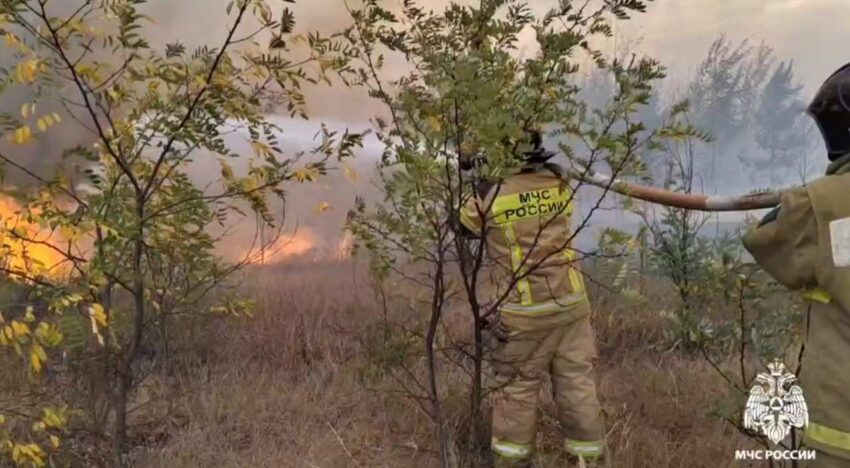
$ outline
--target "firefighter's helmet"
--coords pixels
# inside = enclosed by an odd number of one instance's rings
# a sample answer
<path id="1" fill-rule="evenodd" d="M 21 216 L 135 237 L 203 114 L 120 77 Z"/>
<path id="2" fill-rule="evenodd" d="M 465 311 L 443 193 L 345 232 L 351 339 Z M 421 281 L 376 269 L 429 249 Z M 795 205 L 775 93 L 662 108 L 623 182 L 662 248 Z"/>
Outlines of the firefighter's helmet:
<path id="1" fill-rule="evenodd" d="M 556 152 L 549 151 L 544 148 L 542 136 L 541 132 L 534 130 L 528 132 L 525 141 L 522 141 L 517 147 L 517 153 L 521 159 L 531 162 L 545 162 L 557 154 Z"/>
<path id="2" fill-rule="evenodd" d="M 850 152 L 850 64 L 847 64 L 830 76 L 818 91 L 807 110 L 808 114 L 816 121 L 826 143 L 829 159 L 834 160 Z"/>

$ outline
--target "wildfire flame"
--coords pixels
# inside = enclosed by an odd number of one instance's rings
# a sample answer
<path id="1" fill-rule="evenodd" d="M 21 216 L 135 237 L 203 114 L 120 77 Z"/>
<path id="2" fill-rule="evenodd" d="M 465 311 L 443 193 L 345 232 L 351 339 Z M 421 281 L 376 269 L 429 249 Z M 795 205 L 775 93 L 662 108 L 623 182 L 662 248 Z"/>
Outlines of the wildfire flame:
<path id="1" fill-rule="evenodd" d="M 19 203 L 11 197 L 0 195 L 0 275 L 8 275 L 20 280 L 41 277 L 56 278 L 68 270 L 66 258 L 58 249 L 63 245 L 64 237 L 59 233 L 44 228 L 25 219 L 25 211 Z M 275 264 L 293 260 L 304 261 L 340 261 L 350 258 L 352 252 L 353 238 L 350 233 L 346 233 L 337 241 L 323 240 L 308 228 L 300 228 L 294 233 L 284 234 L 264 248 L 257 247 L 241 252 L 236 260 L 251 264 Z"/>
<path id="2" fill-rule="evenodd" d="M 239 257 L 240 260 L 244 259 L 247 264 L 270 264 L 279 263 L 292 258 L 305 256 L 315 249 L 317 244 L 315 237 L 308 229 L 301 229 L 292 235 L 282 235 L 269 245 L 256 247 L 256 246 L 243 253 Z"/>
<path id="3" fill-rule="evenodd" d="M 335 245 L 331 242 L 323 241 L 309 229 L 301 228 L 297 232 L 287 235 L 285 234 L 264 248 L 256 247 L 240 254 L 238 258 L 241 262 L 243 260 L 248 264 L 276 264 L 294 260 L 315 262 L 325 260 L 339 261 L 349 258 L 351 254 L 353 239 L 347 232 Z"/>
<path id="4" fill-rule="evenodd" d="M 0 218 L 2 223 L 0 231 L 0 267 L 6 273 L 19 278 L 27 278 L 37 276 L 56 276 L 59 272 L 59 266 L 65 259 L 63 255 L 53 247 L 58 245 L 58 235 L 24 219 L 21 207 L 14 199 L 6 196 L 0 196 Z"/>

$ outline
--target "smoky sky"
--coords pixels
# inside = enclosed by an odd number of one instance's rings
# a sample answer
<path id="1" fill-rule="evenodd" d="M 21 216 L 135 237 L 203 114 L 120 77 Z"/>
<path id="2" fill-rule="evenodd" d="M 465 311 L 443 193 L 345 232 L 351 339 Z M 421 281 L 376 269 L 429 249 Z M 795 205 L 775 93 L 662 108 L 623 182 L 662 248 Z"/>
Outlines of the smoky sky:
<path id="1" fill-rule="evenodd" d="M 675 83 L 686 82 L 705 55 L 712 41 L 724 33 L 733 43 L 748 38 L 754 43 L 763 41 L 773 48 L 778 59 L 795 61 L 795 72 L 807 95 L 811 95 L 829 74 L 850 60 L 845 44 L 850 43 L 850 30 L 836 18 L 850 18 L 850 0 L 657 0 L 651 3 L 646 14 L 635 15 L 631 20 L 617 22 L 617 37 L 610 45 L 614 49 L 617 39 L 637 42 L 637 52 L 650 55 L 662 61 L 669 69 L 671 81 Z M 228 0 L 152 0 L 147 7 L 155 21 L 154 30 L 164 43 L 178 39 L 188 44 L 215 43 L 223 37 L 228 20 L 222 13 Z M 365 120 L 379 109 L 365 94 L 348 90 L 323 88 L 311 93 L 310 107 L 312 116 L 333 118 L 339 120 Z M 317 30 L 330 33 L 350 24 L 344 0 L 301 0 L 293 4 L 285 4 L 294 11 L 299 32 Z M 539 13 L 558 3 L 554 0 L 529 0 L 529 5 Z M 428 0 L 420 3 L 436 9 L 443 8 L 450 0 Z M 529 47 L 533 37 L 526 33 L 520 48 Z M 474 4 L 474 0 L 460 0 L 464 4 Z M 399 2 L 388 0 L 387 5 L 391 6 Z M 356 0 L 349 0 L 349 4 L 356 4 Z"/>
<path id="2" fill-rule="evenodd" d="M 673 86 L 687 82 L 702 59 L 712 41 L 724 33 L 732 43 L 749 38 L 754 44 L 762 41 L 774 48 L 777 59 L 794 61 L 796 77 L 807 99 L 831 72 L 850 60 L 845 44 L 850 43 L 850 30 L 837 18 L 850 18 L 850 0 L 657 0 L 651 3 L 647 13 L 635 15 L 631 20 L 618 22 L 615 37 L 608 46 L 613 50 L 618 42 L 628 41 L 635 44 L 636 52 L 654 56 L 669 68 L 670 82 Z M 229 0 L 151 0 L 142 7 L 152 20 L 145 33 L 153 46 L 162 48 L 168 43 L 179 41 L 190 47 L 205 44 L 214 48 L 223 41 L 232 18 L 224 14 Z M 309 91 L 310 117 L 362 123 L 382 109 L 363 92 L 338 86 L 333 88 L 321 87 Z M 299 0 L 293 4 L 282 2 L 269 2 L 277 9 L 287 6 L 295 12 L 297 32 L 318 31 L 329 34 L 350 24 L 345 4 L 355 5 L 358 0 Z M 558 2 L 554 0 L 528 0 L 529 5 L 540 14 Z M 533 34 L 524 34 L 519 48 L 533 54 Z M 20 102 L 5 96 L 0 101 L 4 111 L 14 110 Z M 427 0 L 419 3 L 439 10 L 450 0 Z M 49 3 L 53 9 L 61 9 L 80 0 Z M 399 64 L 391 61 L 388 75 L 398 68 Z M 397 0 L 389 0 L 384 4 L 391 6 L 399 4 Z M 472 4 L 477 0 L 459 0 L 460 3 Z M 6 53 L 0 51 L 0 62 L 5 61 Z M 84 136 L 74 135 L 78 140 Z"/>
<path id="3" fill-rule="evenodd" d="M 841 19 L 850 18 L 850 0 L 656 0 L 650 4 L 648 12 L 617 23 L 615 37 L 605 45 L 612 53 L 628 41 L 633 52 L 650 55 L 660 60 L 669 69 L 669 78 L 663 87 L 668 90 L 688 82 L 713 41 L 723 33 L 733 44 L 748 38 L 753 44 L 763 42 L 770 46 L 779 60 L 794 61 L 796 81 L 803 87 L 803 98 L 808 99 L 829 74 L 850 60 L 845 44 L 850 43 L 850 30 Z M 228 0 L 150 0 L 143 8 L 153 21 L 143 32 L 154 47 L 164 48 L 166 44 L 179 41 L 191 48 L 201 45 L 216 47 L 223 41 L 232 18 L 224 14 Z M 362 126 L 367 119 L 382 111 L 382 107 L 363 92 L 336 86 L 308 89 L 308 104 L 311 124 L 287 123 L 289 119 L 276 117 L 284 129 L 283 143 L 291 137 L 299 141 L 298 146 L 305 147 L 321 121 L 333 122 L 335 128 Z M 326 35 L 339 30 L 351 23 L 343 0 L 297 0 L 296 4 L 271 2 L 277 10 L 286 5 L 295 12 L 296 32 L 319 31 Z M 40 172 L 50 170 L 62 148 L 89 141 L 93 138 L 70 124 L 26 152 L 10 147 L 4 141 L 0 142 L 0 152 L 20 151 L 18 160 Z M 340 195 L 340 184 L 322 184 L 315 187 L 293 190 L 292 202 L 302 221 L 313 217 L 313 209 L 320 200 L 331 200 L 335 208 L 325 218 L 341 220 L 352 194 Z M 20 103 L 16 96 L 0 96 L 0 105 L 5 112 L 17 112 Z M 538 14 L 557 4 L 557 0 L 529 0 L 529 4 Z M 522 53 L 533 54 L 533 34 L 524 33 L 519 47 Z M 438 9 L 448 4 L 450 0 L 421 0 L 420 4 Z M 389 60 L 388 77 L 405 66 L 397 60 Z M 61 9 L 80 0 L 63 0 L 49 3 Z M 369 148 L 365 151 L 367 160 L 379 152 L 380 148 Z M 0 64 L 9 62 L 8 54 L 0 49 Z M 210 170 L 197 173 L 200 178 L 212 177 Z M 385 5 L 398 7 L 399 0 L 389 0 Z M 472 4 L 474 0 L 460 0 L 459 3 Z M 358 0 L 347 0 L 353 6 Z"/>

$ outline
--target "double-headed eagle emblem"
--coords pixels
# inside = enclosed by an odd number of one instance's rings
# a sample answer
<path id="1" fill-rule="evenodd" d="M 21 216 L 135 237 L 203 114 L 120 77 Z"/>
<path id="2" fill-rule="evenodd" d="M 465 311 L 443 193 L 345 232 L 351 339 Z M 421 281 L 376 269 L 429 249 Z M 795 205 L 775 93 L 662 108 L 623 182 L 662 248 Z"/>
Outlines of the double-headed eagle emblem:
<path id="1" fill-rule="evenodd" d="M 804 399 L 802 390 L 797 384 L 797 378 L 793 373 L 789 372 L 781 361 L 776 360 L 768 365 L 769 373 L 760 373 L 756 376 L 755 385 L 751 388 L 744 412 L 743 424 L 745 428 L 759 431 L 770 439 L 776 445 L 788 435 L 792 427 L 802 428 L 808 425 L 808 409 Z"/>

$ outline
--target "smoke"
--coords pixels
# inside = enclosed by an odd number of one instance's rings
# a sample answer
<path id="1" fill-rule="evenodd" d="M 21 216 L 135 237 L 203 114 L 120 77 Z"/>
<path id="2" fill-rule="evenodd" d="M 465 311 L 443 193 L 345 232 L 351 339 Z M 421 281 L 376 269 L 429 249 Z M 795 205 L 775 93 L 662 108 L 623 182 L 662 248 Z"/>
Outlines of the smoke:
<path id="1" fill-rule="evenodd" d="M 797 75 L 810 96 L 831 73 L 850 60 L 841 44 L 850 42 L 850 31 L 834 18 L 846 18 L 850 13 L 850 2 L 843 0 L 658 0 L 651 6 L 648 14 L 640 17 L 637 21 L 624 23 L 623 32 L 644 37 L 644 51 L 661 60 L 669 68 L 673 77 L 682 78 L 692 73 L 703 57 L 711 42 L 721 34 L 725 34 L 734 42 L 748 38 L 757 43 L 763 41 L 775 49 L 777 56 L 785 60 L 795 60 Z"/>
<path id="2" fill-rule="evenodd" d="M 669 68 L 670 78 L 665 86 L 684 87 L 714 40 L 724 32 L 732 43 L 748 38 L 755 43 L 763 41 L 774 48 L 777 59 L 794 61 L 797 80 L 804 87 L 803 96 L 809 97 L 829 74 L 849 60 L 842 45 L 850 42 L 850 30 L 834 19 L 850 17 L 850 2 L 843 0 L 656 0 L 650 4 L 648 13 L 635 16 L 632 20 L 617 23 L 615 36 L 607 46 L 613 52 L 627 40 L 635 41 L 635 52 L 654 56 Z M 292 187 L 287 200 L 287 226 L 308 229 L 319 238 L 337 239 L 344 216 L 356 193 L 377 193 L 370 181 L 370 169 L 381 150 L 373 140 L 356 165 L 361 176 L 358 181 L 347 180 L 339 171 L 317 184 Z M 229 0 L 151 0 L 143 7 L 154 23 L 144 31 L 152 46 L 161 50 L 169 43 L 180 41 L 190 49 L 202 45 L 218 47 L 224 39 L 230 20 L 224 12 Z M 337 87 L 318 86 L 306 88 L 311 123 L 282 118 L 277 119 L 284 130 L 281 141 L 286 149 L 293 152 L 309 147 L 320 121 L 332 122 L 332 128 L 363 127 L 368 118 L 382 112 L 382 106 L 360 91 Z M 90 144 L 94 137 L 67 118 L 62 127 L 24 151 L 0 141 L 0 150 L 38 173 L 47 174 L 58 166 L 62 149 L 79 144 Z M 296 32 L 319 31 L 326 35 L 346 27 L 350 22 L 344 0 L 299 0 L 295 4 L 272 2 L 276 8 L 290 7 L 296 15 Z M 198 181 L 211 181 L 217 176 L 217 165 L 195 164 L 189 169 Z M 24 101 L 13 92 L 0 96 L 0 110 L 15 113 Z M 557 0 L 528 0 L 533 9 L 540 13 L 557 4 Z M 533 34 L 523 34 L 518 48 L 527 54 L 533 53 Z M 396 57 L 389 57 L 387 77 L 404 69 L 405 64 Z M 422 4 L 435 9 L 443 8 L 450 0 L 422 0 Z M 82 0 L 49 3 L 52 8 L 70 8 Z M 10 170 L 9 181 L 22 184 L 27 178 Z M 0 50 L 0 65 L 8 64 L 12 58 Z M 316 207 L 325 201 L 332 208 L 317 214 Z M 236 236 L 244 241 L 251 237 L 247 229 Z M 57 107 L 55 102 L 47 102 L 45 108 Z M 386 2 L 391 8 L 398 2 Z M 474 0 L 461 0 L 471 5 Z M 354 6 L 357 0 L 347 0 Z"/>

